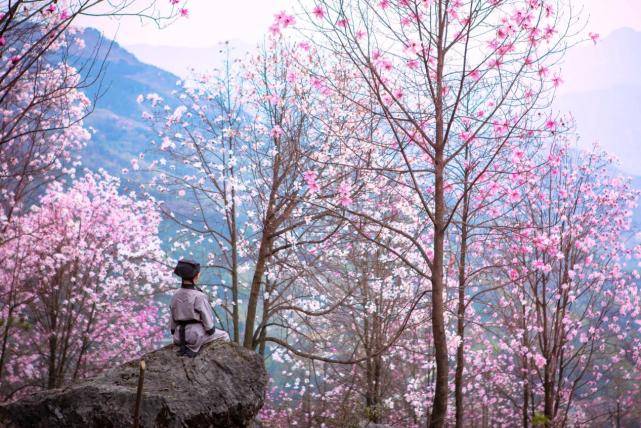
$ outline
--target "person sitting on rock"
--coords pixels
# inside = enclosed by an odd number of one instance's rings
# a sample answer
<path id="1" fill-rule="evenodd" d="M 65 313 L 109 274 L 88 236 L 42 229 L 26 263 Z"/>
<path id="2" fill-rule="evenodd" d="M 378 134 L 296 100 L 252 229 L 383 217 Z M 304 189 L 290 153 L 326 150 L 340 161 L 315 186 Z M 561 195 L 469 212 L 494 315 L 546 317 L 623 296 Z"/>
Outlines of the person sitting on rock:
<path id="1" fill-rule="evenodd" d="M 181 356 L 195 357 L 203 345 L 215 340 L 224 340 L 229 341 L 229 336 L 226 331 L 216 329 L 214 325 L 214 317 L 213 310 L 205 293 L 196 286 L 200 273 L 200 264 L 190 260 L 180 260 L 174 269 L 174 273 L 182 278 L 181 288 L 175 293 L 171 301 L 170 330 L 172 334 L 174 344 L 181 346 L 177 354 Z"/>

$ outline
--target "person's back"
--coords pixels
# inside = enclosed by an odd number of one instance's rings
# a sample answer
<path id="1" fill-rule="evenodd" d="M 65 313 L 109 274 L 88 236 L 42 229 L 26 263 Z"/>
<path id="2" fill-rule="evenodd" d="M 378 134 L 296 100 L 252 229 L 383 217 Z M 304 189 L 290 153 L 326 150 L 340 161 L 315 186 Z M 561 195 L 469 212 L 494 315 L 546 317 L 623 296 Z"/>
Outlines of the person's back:
<path id="1" fill-rule="evenodd" d="M 203 345 L 214 340 L 229 340 L 228 334 L 224 331 L 215 329 L 213 311 L 207 297 L 195 284 L 199 276 L 200 267 L 198 263 L 186 260 L 181 260 L 173 272 L 182 278 L 181 288 L 176 292 L 171 301 L 170 329 L 175 344 L 180 346 L 179 354 L 194 357 Z"/>

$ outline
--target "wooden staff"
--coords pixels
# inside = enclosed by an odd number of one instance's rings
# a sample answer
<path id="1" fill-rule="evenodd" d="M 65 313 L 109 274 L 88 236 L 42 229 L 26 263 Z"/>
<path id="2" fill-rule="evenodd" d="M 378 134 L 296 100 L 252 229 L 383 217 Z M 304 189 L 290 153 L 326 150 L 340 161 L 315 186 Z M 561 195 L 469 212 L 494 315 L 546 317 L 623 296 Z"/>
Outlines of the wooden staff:
<path id="1" fill-rule="evenodd" d="M 134 412 L 134 419 L 133 428 L 139 428 L 139 417 L 140 407 L 142 399 L 142 394 L 144 379 L 145 365 L 145 361 L 141 359 L 140 364 L 136 398 Z"/>

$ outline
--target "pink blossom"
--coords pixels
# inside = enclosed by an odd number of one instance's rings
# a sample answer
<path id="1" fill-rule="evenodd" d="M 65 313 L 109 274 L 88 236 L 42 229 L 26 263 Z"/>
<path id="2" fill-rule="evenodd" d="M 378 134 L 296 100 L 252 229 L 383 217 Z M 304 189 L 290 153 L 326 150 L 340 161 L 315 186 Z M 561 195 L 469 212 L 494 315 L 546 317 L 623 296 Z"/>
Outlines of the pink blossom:
<path id="1" fill-rule="evenodd" d="M 502 121 L 495 120 L 494 122 L 493 120 L 493 125 L 494 131 L 497 136 L 501 136 L 508 132 L 509 126 L 508 122 L 506 121 L 500 122 Z"/>
<path id="2" fill-rule="evenodd" d="M 320 78 L 313 76 L 310 80 L 313 87 L 318 90 L 322 90 L 324 88 L 324 84 L 322 80 Z"/>
<path id="3" fill-rule="evenodd" d="M 393 65 L 391 61 L 387 59 L 380 59 L 378 62 L 379 67 L 383 70 L 386 71 L 390 71 L 393 69 Z"/>
<path id="4" fill-rule="evenodd" d="M 268 29 L 271 35 L 274 36 L 275 36 L 281 33 L 281 28 L 279 24 L 277 23 L 273 23 Z"/>
<path id="5" fill-rule="evenodd" d="M 473 70 L 467 75 L 471 78 L 477 81 L 480 80 L 481 76 L 481 74 L 479 70 L 477 69 Z"/>
<path id="6" fill-rule="evenodd" d="M 318 19 L 322 19 L 326 16 L 325 15 L 324 9 L 320 6 L 318 5 L 314 7 L 312 12 L 314 16 Z"/>
<path id="7" fill-rule="evenodd" d="M 275 19 L 276 23 L 280 25 L 284 28 L 295 24 L 295 19 L 293 16 L 289 15 L 284 11 L 282 11 L 275 15 Z"/>
<path id="8" fill-rule="evenodd" d="M 459 137 L 462 141 L 466 142 L 470 142 L 472 139 L 472 133 L 468 131 L 463 131 L 459 133 Z"/>
<path id="9" fill-rule="evenodd" d="M 541 369 L 544 367 L 545 367 L 547 361 L 546 358 L 541 355 L 542 354 L 537 353 L 534 357 L 534 362 L 537 368 Z"/>
<path id="10" fill-rule="evenodd" d="M 415 59 L 411 59 L 409 60 L 406 63 L 408 67 L 409 68 L 413 70 L 417 69 L 419 66 L 419 62 Z"/>
<path id="11" fill-rule="evenodd" d="M 544 39 L 546 40 L 550 40 L 557 31 L 553 26 L 549 25 L 545 28 L 544 33 Z"/>
<path id="12" fill-rule="evenodd" d="M 272 129 L 270 133 L 271 137 L 274 138 L 278 138 L 282 136 L 283 134 L 283 130 L 279 125 L 275 125 Z"/>
<path id="13" fill-rule="evenodd" d="M 348 206 L 352 204 L 351 193 L 351 187 L 346 181 L 342 181 L 339 187 L 339 204 L 343 206 Z"/>
<path id="14" fill-rule="evenodd" d="M 549 70 L 547 67 L 543 66 L 539 68 L 538 73 L 540 77 L 545 78 L 549 74 Z"/>
<path id="15" fill-rule="evenodd" d="M 488 67 L 493 68 L 500 68 L 502 64 L 502 61 L 500 57 L 496 57 L 492 59 L 491 59 L 488 64 Z"/>
<path id="16" fill-rule="evenodd" d="M 553 119 L 552 118 L 548 118 L 546 121 L 545 125 L 546 129 L 553 131 L 556 130 L 557 126 L 557 122 Z"/>
<path id="17" fill-rule="evenodd" d="M 319 185 L 318 185 L 316 180 L 317 178 L 317 173 L 314 171 L 310 170 L 303 172 L 303 177 L 309 189 L 311 194 L 317 193 L 320 189 Z"/>
<path id="18" fill-rule="evenodd" d="M 297 76 L 296 72 L 290 70 L 290 71 L 287 72 L 286 79 L 287 82 L 292 83 L 296 82 L 297 78 Z"/>
<path id="19" fill-rule="evenodd" d="M 508 193 L 508 199 L 511 203 L 515 203 L 521 200 L 521 195 L 518 189 L 511 189 Z"/>

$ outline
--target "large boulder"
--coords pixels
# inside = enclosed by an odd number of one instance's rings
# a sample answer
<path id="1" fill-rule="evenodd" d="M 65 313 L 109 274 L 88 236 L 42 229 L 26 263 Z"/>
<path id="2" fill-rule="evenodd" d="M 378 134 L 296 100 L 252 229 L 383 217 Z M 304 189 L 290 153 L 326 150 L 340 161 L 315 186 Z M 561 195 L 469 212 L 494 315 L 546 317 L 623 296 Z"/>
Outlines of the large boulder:
<path id="1" fill-rule="evenodd" d="M 146 370 L 144 377 L 143 397 L 140 409 L 140 427 L 248 427 L 263 404 L 266 385 L 268 380 L 262 359 L 256 353 L 231 343 L 215 342 L 204 346 L 196 358 L 178 357 L 175 346 L 171 345 L 145 355 Z M 25 427 L 132 427 L 139 370 L 139 359 L 109 370 L 103 374 L 66 388 L 39 392 L 27 398 L 0 406 L 0 426 L 20 428 Z"/>

